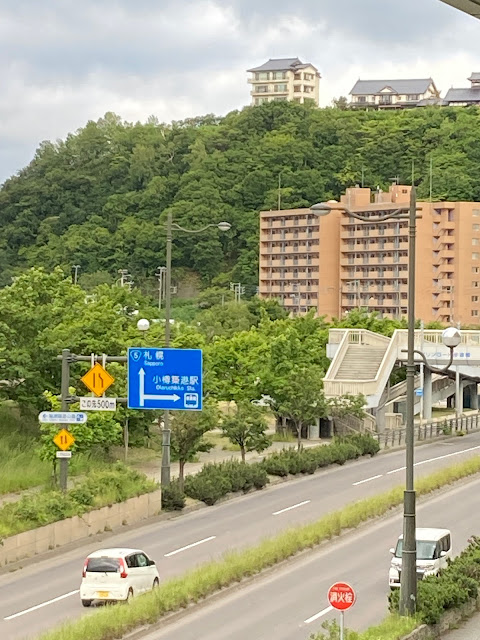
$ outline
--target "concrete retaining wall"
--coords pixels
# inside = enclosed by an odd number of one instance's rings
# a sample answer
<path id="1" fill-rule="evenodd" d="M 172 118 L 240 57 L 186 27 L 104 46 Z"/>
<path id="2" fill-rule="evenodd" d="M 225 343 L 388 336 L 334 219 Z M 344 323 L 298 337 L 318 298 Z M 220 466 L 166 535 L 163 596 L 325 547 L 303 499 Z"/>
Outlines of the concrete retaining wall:
<path id="1" fill-rule="evenodd" d="M 161 509 L 161 489 L 151 493 L 132 498 L 122 503 L 116 503 L 87 513 L 82 516 L 76 516 L 6 538 L 1 541 L 0 552 L 0 566 L 39 554 L 108 530 L 115 530 L 126 524 L 133 524 L 158 514 Z"/>

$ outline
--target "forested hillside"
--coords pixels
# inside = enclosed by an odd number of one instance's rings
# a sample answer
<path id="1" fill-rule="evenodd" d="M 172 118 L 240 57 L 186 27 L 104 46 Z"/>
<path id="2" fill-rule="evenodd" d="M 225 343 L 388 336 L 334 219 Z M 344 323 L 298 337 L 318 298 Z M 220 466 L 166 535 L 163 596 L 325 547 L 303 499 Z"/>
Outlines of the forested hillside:
<path id="1" fill-rule="evenodd" d="M 0 190 L 0 285 L 11 283 L 11 277 L 30 265 L 43 266 L 50 271 L 57 264 L 68 272 L 73 264 L 81 265 L 81 274 L 108 272 L 113 278 L 119 268 L 127 268 L 138 281 L 153 276 L 157 266 L 165 263 L 165 234 L 163 223 L 169 207 L 177 224 L 192 227 L 227 219 L 233 228 L 224 235 L 214 230 L 199 236 L 175 235 L 173 264 L 195 270 L 207 284 L 222 272 L 229 279 L 252 285 L 257 283 L 258 211 L 277 207 L 279 176 L 282 208 L 302 207 L 323 199 L 338 198 L 345 188 L 361 181 L 363 167 L 365 186 L 386 188 L 394 176 L 409 183 L 413 164 L 420 197 L 429 197 L 429 162 L 433 159 L 433 198 L 480 200 L 480 109 L 433 108 L 394 112 L 354 112 L 337 109 L 318 109 L 292 103 L 272 103 L 231 113 L 223 118 L 208 116 L 166 125 L 151 119 L 145 124 L 128 124 L 112 113 L 87 125 L 63 141 L 42 143 L 30 165 L 6 182 Z"/>

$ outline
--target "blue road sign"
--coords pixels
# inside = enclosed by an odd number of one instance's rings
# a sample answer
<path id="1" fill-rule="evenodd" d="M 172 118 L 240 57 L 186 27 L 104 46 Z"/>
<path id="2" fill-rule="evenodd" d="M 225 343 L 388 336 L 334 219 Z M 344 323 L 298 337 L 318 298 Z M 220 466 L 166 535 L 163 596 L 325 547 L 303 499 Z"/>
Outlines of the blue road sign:
<path id="1" fill-rule="evenodd" d="M 423 395 L 423 389 L 421 388 L 417 388 L 415 391 L 415 395 L 418 397 L 422 397 Z"/>
<path id="2" fill-rule="evenodd" d="M 127 374 L 128 384 L 128 408 L 139 409 L 202 410 L 202 349 L 150 348 L 128 348 Z"/>

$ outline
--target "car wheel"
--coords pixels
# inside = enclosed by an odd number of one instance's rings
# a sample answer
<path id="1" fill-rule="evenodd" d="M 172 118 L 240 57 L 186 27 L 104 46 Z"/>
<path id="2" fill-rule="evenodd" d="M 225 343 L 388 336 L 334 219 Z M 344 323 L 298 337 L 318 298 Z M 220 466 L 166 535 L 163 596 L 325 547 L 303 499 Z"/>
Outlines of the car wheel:
<path id="1" fill-rule="evenodd" d="M 83 600 L 82 598 L 82 605 L 85 607 L 90 607 L 92 603 L 92 600 Z"/>
<path id="2" fill-rule="evenodd" d="M 126 604 L 129 604 L 131 600 L 132 599 L 134 594 L 133 595 L 133 590 L 131 587 L 128 592 L 127 597 L 125 601 Z"/>
<path id="3" fill-rule="evenodd" d="M 157 578 L 155 578 L 153 582 L 153 584 L 152 589 L 154 590 L 158 588 L 159 586 L 159 579 Z"/>

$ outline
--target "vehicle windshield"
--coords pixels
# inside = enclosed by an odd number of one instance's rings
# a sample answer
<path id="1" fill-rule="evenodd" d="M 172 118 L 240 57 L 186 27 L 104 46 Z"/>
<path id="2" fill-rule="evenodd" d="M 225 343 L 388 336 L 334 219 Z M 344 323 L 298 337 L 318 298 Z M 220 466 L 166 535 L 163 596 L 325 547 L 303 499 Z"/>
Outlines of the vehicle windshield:
<path id="1" fill-rule="evenodd" d="M 417 560 L 430 560 L 435 558 L 435 554 L 437 542 L 433 541 L 417 540 L 416 543 L 417 556 Z M 395 557 L 400 558 L 402 557 L 403 545 L 403 539 L 398 540 L 396 549 L 395 553 Z"/>
<path id="2" fill-rule="evenodd" d="M 87 562 L 87 566 L 86 570 L 89 572 L 115 572 L 115 573 L 120 571 L 120 564 L 118 558 L 102 557 L 96 558 L 89 558 Z"/>

